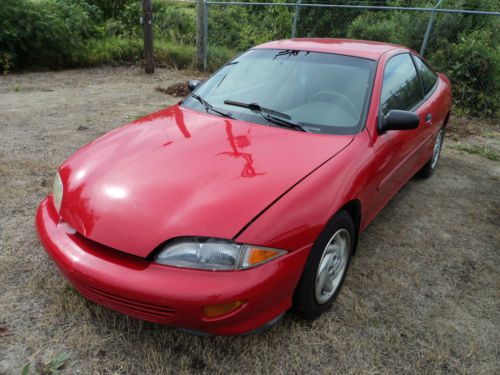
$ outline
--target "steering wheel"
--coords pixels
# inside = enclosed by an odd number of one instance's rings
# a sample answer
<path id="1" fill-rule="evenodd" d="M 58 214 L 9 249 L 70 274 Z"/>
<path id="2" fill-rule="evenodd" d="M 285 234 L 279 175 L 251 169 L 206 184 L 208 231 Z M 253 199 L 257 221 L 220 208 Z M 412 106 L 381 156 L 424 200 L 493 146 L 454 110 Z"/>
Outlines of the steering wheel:
<path id="1" fill-rule="evenodd" d="M 358 118 L 359 113 L 356 107 L 349 98 L 344 95 L 337 92 L 325 90 L 323 90 L 318 92 L 312 97 L 311 101 L 316 101 L 314 100 L 322 96 L 329 96 L 335 100 L 333 101 L 338 101 L 338 99 L 344 103 L 352 116 L 354 120 Z"/>

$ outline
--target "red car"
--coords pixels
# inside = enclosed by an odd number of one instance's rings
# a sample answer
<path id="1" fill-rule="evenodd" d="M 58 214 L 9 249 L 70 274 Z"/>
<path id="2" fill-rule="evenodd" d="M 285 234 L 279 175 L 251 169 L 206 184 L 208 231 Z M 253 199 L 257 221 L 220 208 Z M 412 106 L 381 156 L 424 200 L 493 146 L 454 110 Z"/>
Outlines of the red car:
<path id="1" fill-rule="evenodd" d="M 41 243 L 70 282 L 87 298 L 112 309 L 146 321 L 177 326 L 195 332 L 227 335 L 248 333 L 270 325 L 292 307 L 302 317 L 314 319 L 330 307 L 340 290 L 360 234 L 390 199 L 414 175 L 430 176 L 437 165 L 452 100 L 450 82 L 444 75 L 435 73 L 415 51 L 397 45 L 353 40 L 321 39 L 295 39 L 266 43 L 241 54 L 203 82 L 189 81 L 192 93 L 181 102 L 112 131 L 81 149 L 62 164 L 56 175 L 52 193 L 41 202 L 36 215 L 36 226 Z"/>

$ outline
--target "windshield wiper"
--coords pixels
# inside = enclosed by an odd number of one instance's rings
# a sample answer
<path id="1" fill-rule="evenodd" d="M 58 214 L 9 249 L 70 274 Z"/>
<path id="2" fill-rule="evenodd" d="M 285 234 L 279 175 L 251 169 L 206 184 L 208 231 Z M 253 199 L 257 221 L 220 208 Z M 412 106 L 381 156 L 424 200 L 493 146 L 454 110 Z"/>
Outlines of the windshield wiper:
<path id="1" fill-rule="evenodd" d="M 234 118 L 230 113 L 220 110 L 219 110 L 214 107 L 204 99 L 198 95 L 194 93 L 189 94 L 202 104 L 207 112 L 211 111 L 220 115 L 224 117 L 230 118 Z"/>
<path id="2" fill-rule="evenodd" d="M 292 120 L 288 114 L 284 113 L 274 110 L 263 107 L 256 103 L 246 103 L 235 101 L 229 100 L 225 100 L 223 104 L 229 105 L 236 106 L 249 109 L 257 112 L 264 118 L 268 121 L 282 126 L 294 129 L 305 132 L 308 131 L 298 123 Z"/>
<path id="3" fill-rule="evenodd" d="M 286 49 L 288 50 L 283 50 L 279 52 L 274 56 L 273 60 L 281 56 L 287 55 L 290 56 L 297 56 L 300 51 L 296 50 L 292 50 Z"/>

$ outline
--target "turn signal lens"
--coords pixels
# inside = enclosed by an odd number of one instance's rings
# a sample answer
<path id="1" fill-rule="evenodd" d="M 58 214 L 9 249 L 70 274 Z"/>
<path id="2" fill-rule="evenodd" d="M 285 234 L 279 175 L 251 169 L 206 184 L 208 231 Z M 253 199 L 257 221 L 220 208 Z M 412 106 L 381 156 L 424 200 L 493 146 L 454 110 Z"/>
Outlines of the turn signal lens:
<path id="1" fill-rule="evenodd" d="M 243 261 L 243 268 L 253 267 L 254 266 L 265 263 L 268 261 L 285 253 L 285 251 L 276 249 L 263 248 L 253 247 L 247 247 Z"/>
<path id="2" fill-rule="evenodd" d="M 243 305 L 244 301 L 236 301 L 232 302 L 214 305 L 208 305 L 203 308 L 203 312 L 206 317 L 212 318 L 224 315 L 230 312 L 235 310 L 241 306 Z"/>
<path id="3" fill-rule="evenodd" d="M 250 249 L 247 261 L 248 265 L 250 266 L 259 264 L 271 259 L 279 254 L 277 251 L 271 250 L 267 250 L 255 248 L 251 248 L 253 249 Z"/>

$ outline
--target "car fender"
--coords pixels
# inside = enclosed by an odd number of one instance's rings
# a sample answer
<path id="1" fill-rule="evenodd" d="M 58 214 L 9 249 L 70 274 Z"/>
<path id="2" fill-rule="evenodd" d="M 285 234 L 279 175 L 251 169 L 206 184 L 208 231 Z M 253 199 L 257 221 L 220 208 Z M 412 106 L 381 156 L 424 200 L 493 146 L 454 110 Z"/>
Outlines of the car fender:
<path id="1" fill-rule="evenodd" d="M 238 242 L 283 249 L 290 251 L 296 251 L 312 245 L 325 226 L 337 211 L 352 200 L 359 200 L 363 212 L 363 203 L 369 196 L 371 185 L 373 151 L 369 134 L 366 129 L 355 136 L 351 144 L 296 185 L 251 223 L 234 239 Z M 361 218 L 365 213 L 361 212 Z"/>

